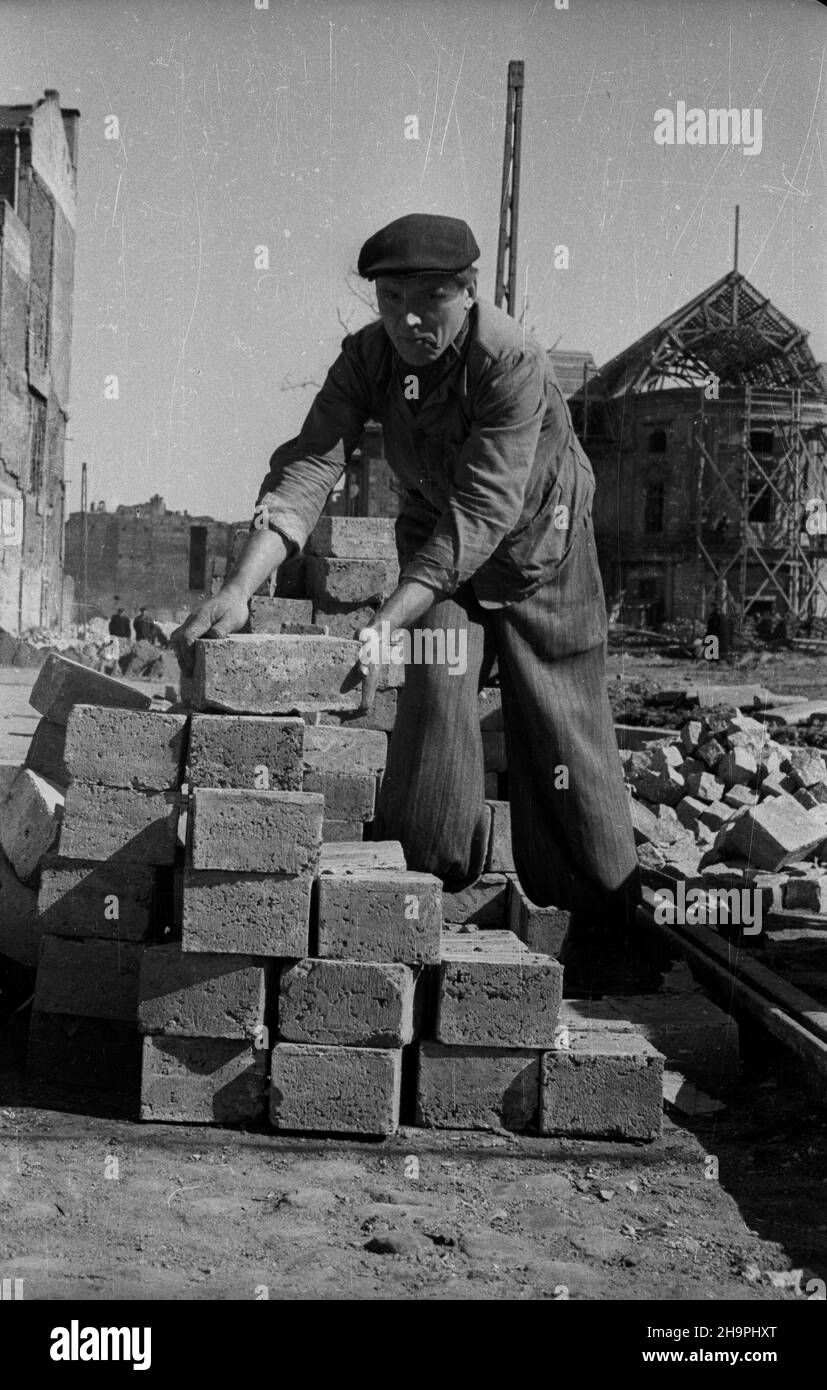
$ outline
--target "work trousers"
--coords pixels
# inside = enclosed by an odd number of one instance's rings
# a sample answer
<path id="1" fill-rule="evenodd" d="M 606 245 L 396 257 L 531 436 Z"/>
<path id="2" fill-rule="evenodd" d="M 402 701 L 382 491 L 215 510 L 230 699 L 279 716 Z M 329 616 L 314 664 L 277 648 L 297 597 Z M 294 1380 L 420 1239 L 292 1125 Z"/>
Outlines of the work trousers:
<path id="1" fill-rule="evenodd" d="M 603 925 L 628 925 L 639 894 L 637 862 L 631 820 L 605 681 L 605 643 L 557 656 L 555 608 L 560 589 L 552 583 L 510 608 L 482 609 L 467 583 L 452 596 L 439 599 L 417 625 L 424 629 L 464 629 L 467 635 L 467 670 L 458 675 L 446 664 L 407 663 L 377 809 L 374 837 L 401 841 L 409 869 L 436 874 L 450 888 L 467 883 L 484 871 L 488 820 L 484 792 L 484 766 L 478 692 L 497 658 L 502 699 L 514 859 L 519 882 L 531 902 L 572 910 L 576 919 L 599 916 Z"/>

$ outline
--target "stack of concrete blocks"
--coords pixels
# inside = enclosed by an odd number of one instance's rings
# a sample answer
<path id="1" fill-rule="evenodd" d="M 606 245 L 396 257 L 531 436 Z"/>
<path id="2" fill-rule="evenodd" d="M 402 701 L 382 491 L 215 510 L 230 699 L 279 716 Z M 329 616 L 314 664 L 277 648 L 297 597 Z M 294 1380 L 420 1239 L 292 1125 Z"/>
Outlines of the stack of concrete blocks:
<path id="1" fill-rule="evenodd" d="M 184 762 L 187 716 L 154 710 L 74 703 L 75 695 L 93 692 L 111 699 L 147 703 L 147 699 L 114 680 L 106 690 L 92 686 L 64 663 L 53 671 L 66 695 L 65 706 L 49 700 L 47 717 L 54 722 L 65 719 L 62 755 L 69 782 L 57 849 L 42 864 L 38 902 L 41 938 L 30 1034 L 29 1070 L 45 1080 L 120 1092 L 130 1105 L 138 1089 L 140 1042 L 137 1026 L 138 982 L 141 958 L 149 942 L 171 936 L 174 930 L 173 874 L 181 808 L 180 784 Z"/>

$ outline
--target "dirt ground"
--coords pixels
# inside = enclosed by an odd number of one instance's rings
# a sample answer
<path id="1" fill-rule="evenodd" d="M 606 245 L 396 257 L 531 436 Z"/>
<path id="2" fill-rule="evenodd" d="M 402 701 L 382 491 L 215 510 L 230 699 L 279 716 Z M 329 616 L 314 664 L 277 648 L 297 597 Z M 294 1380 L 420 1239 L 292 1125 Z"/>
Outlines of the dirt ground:
<path id="1" fill-rule="evenodd" d="M 671 1111 L 661 1140 L 651 1144 L 555 1141 L 505 1134 L 451 1133 L 409 1129 L 382 1143 L 308 1139 L 191 1126 L 139 1125 L 98 1094 L 37 1089 L 23 1075 L 26 1010 L 8 1014 L 26 995 L 26 977 L 10 975 L 0 994 L 0 1278 L 24 1279 L 25 1299 L 152 1300 L 338 1299 L 359 1300 L 784 1300 L 823 1297 L 827 1270 L 827 1114 L 800 1085 L 794 1062 L 742 1029 L 742 1072 L 724 1110 L 712 1118 L 692 1120 Z M 21 761 L 36 718 L 26 705 L 32 672 L 1 672 L 0 677 L 0 762 Z M 655 660 L 645 677 L 677 685 L 678 674 Z M 628 656 L 610 674 L 644 670 Z M 781 674 L 757 677 L 784 694 Z"/>

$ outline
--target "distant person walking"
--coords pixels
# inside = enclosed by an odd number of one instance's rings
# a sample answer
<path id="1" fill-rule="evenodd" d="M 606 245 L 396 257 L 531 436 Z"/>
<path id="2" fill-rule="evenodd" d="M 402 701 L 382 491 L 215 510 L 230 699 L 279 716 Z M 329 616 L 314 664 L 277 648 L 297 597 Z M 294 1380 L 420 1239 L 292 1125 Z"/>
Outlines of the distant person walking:
<path id="1" fill-rule="evenodd" d="M 130 621 L 123 607 L 118 607 L 117 611 L 111 616 L 109 623 L 109 634 L 114 637 L 131 639 L 132 634 Z"/>
<path id="2" fill-rule="evenodd" d="M 707 624 L 706 638 L 714 638 L 717 642 L 717 655 L 707 659 L 720 659 L 727 658 L 731 651 L 731 636 L 729 619 L 719 605 L 715 604 L 708 615 Z"/>
<path id="3" fill-rule="evenodd" d="M 147 615 L 146 607 L 141 607 L 133 622 L 135 637 L 137 641 L 154 641 L 155 627 L 154 621 Z"/>

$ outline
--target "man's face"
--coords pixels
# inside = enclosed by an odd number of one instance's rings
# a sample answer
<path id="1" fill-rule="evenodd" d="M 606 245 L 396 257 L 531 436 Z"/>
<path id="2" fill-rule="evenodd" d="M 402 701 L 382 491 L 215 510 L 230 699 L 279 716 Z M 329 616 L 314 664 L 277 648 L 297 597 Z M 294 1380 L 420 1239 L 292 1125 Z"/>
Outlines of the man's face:
<path id="1" fill-rule="evenodd" d="M 475 287 L 461 288 L 452 278 L 439 275 L 424 275 L 411 277 L 377 277 L 377 302 L 383 325 L 401 358 L 411 366 L 425 366 L 437 360 L 457 335 L 475 298 Z"/>

